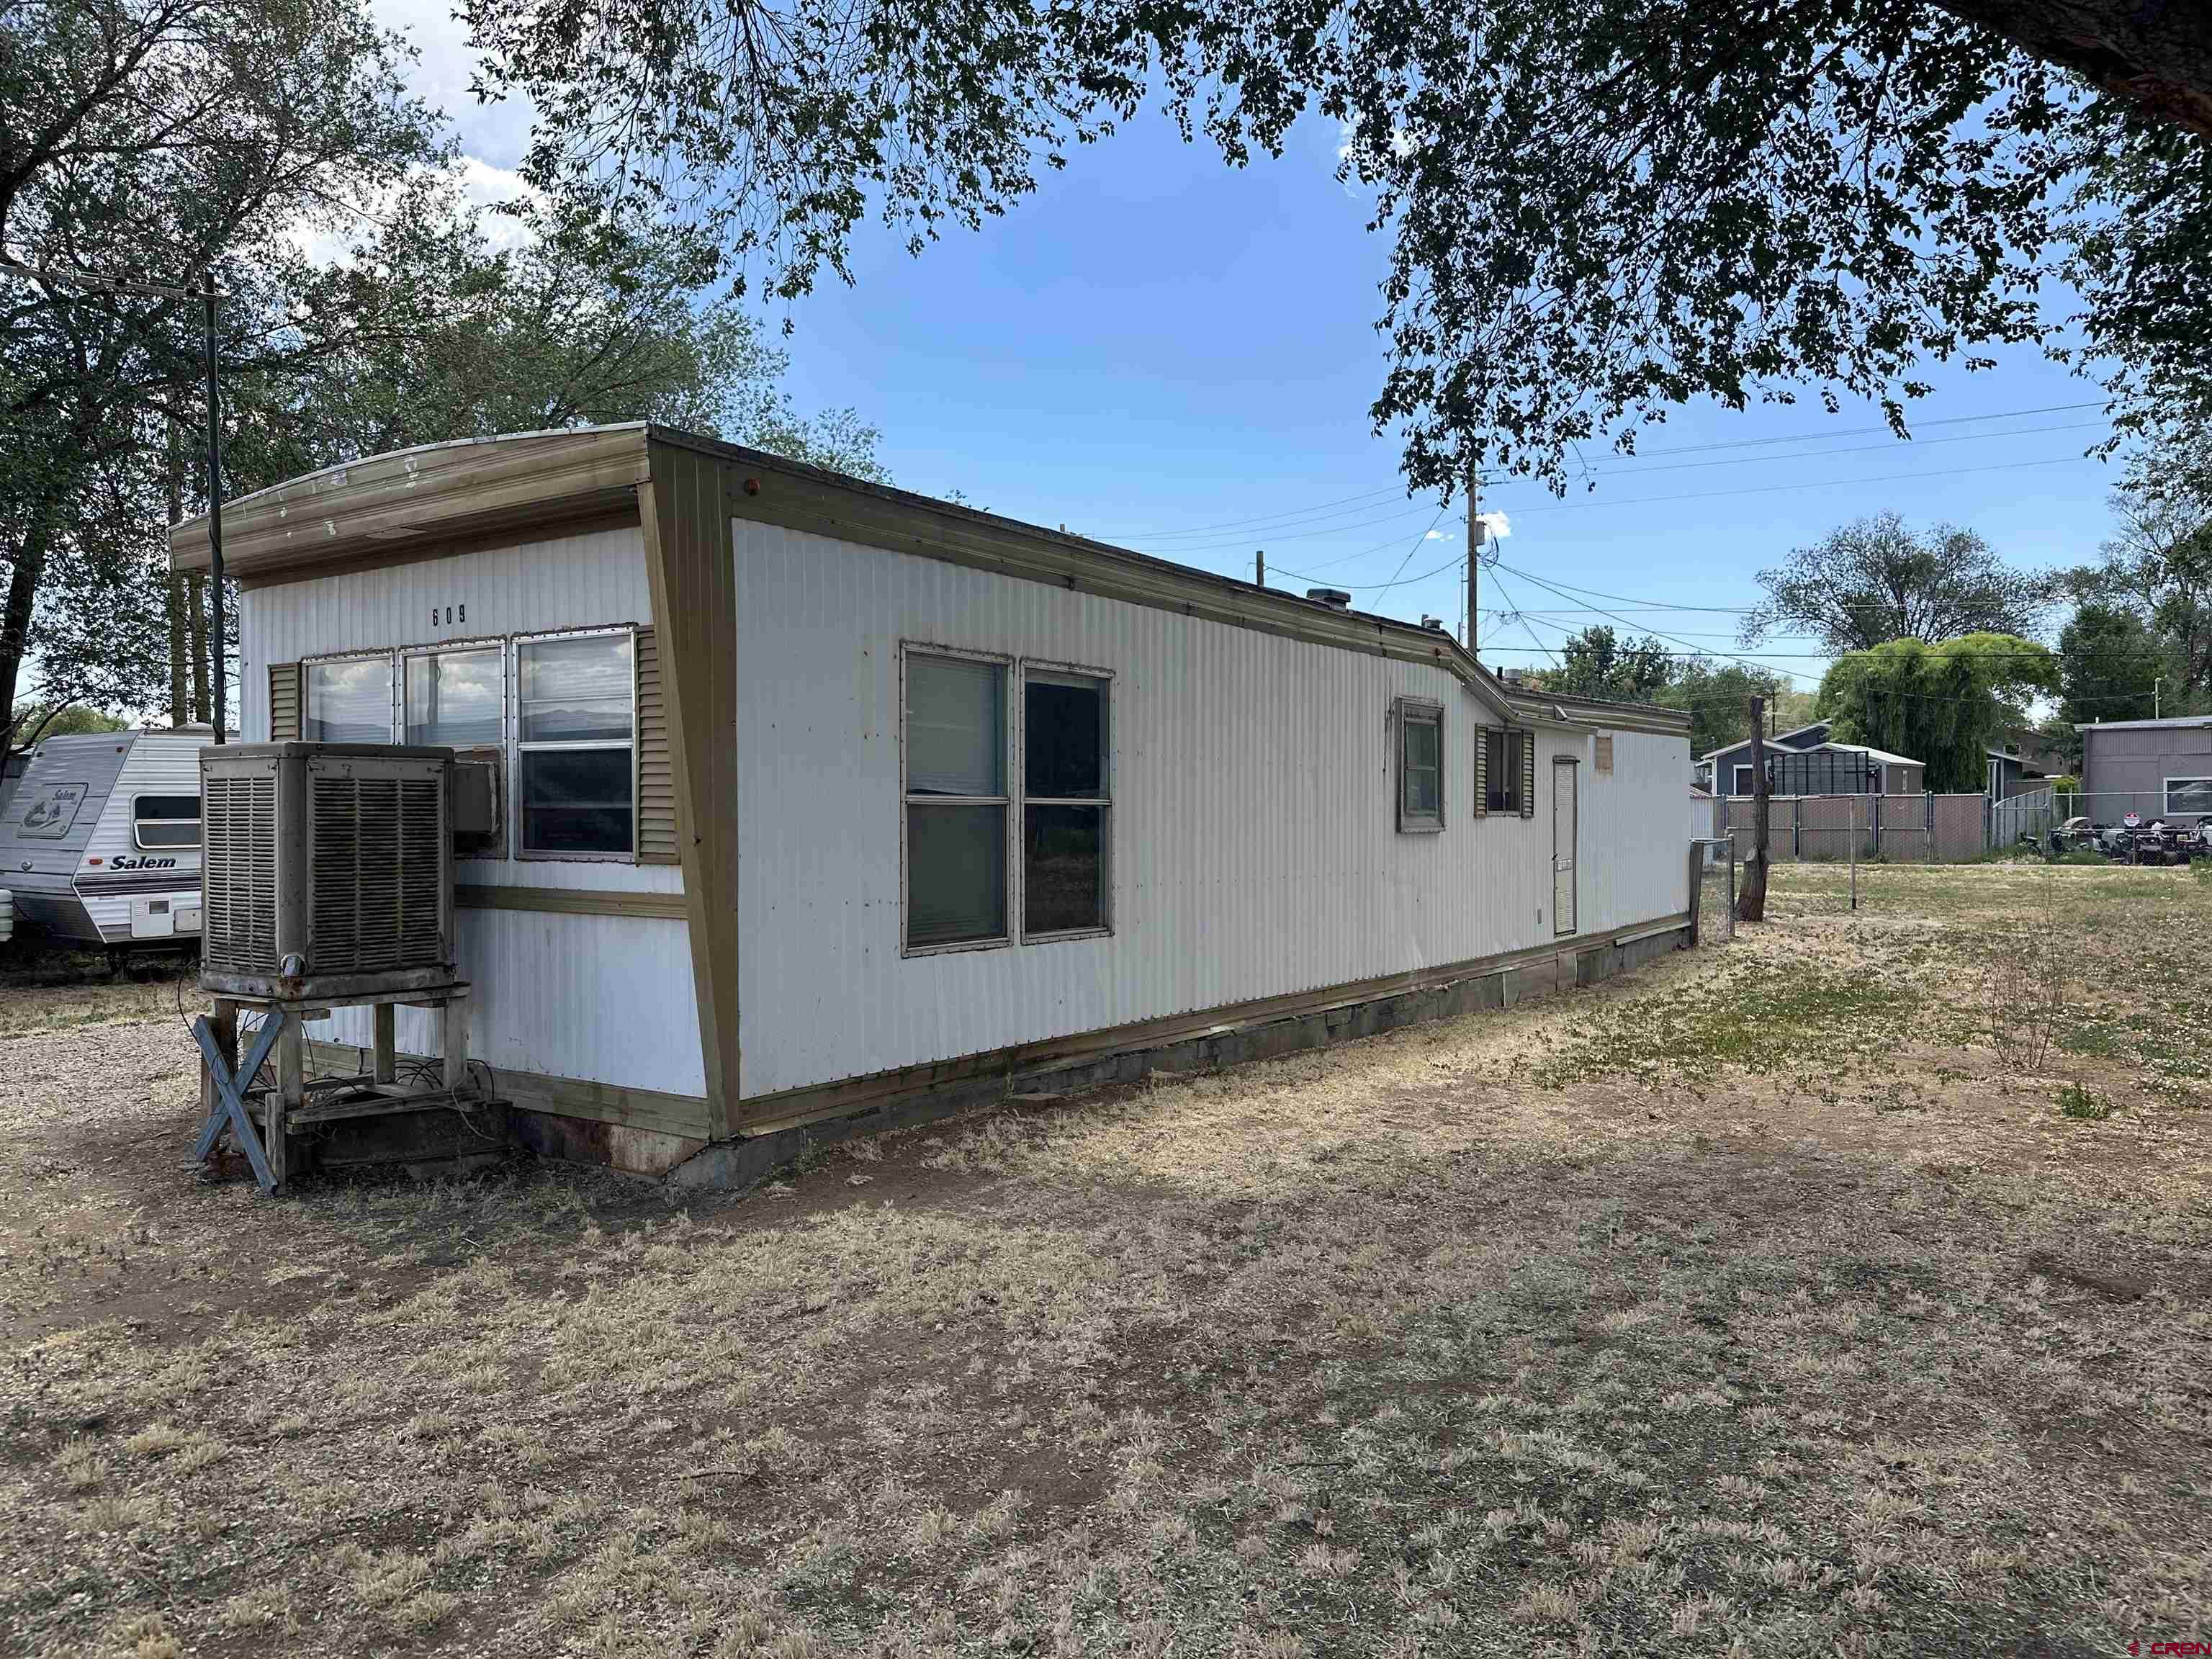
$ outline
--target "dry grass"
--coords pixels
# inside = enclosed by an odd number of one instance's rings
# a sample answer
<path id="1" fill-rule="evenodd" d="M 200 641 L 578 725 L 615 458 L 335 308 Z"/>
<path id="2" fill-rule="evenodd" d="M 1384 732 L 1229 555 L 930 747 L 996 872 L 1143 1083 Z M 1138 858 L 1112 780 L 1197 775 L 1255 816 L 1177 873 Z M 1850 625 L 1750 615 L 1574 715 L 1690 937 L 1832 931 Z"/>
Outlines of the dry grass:
<path id="1" fill-rule="evenodd" d="M 1764 928 L 1595 990 L 1302 1058 L 887 1139 L 836 1156 L 743 1201 L 684 1206 L 615 1178 L 539 1169 L 465 1186 L 321 1185 L 284 1204 L 191 1181 L 189 1059 L 173 1018 L 46 1022 L 20 1007 L 0 1030 L 0 1320 L 9 1334 L 0 1532 L 0 1649 L 32 1653 L 846 1654 L 2107 1653 L 2211 1627 L 2211 1175 L 2200 1101 L 2212 991 L 2203 968 L 2212 885 L 2166 871 L 1863 870 L 1861 911 L 1844 910 L 1841 872 L 1782 866 Z M 1975 990 L 1994 950 L 2025 927 L 2052 939 L 2081 989 L 2054 1043 L 2113 1116 L 2084 1121 L 1994 1053 Z"/>

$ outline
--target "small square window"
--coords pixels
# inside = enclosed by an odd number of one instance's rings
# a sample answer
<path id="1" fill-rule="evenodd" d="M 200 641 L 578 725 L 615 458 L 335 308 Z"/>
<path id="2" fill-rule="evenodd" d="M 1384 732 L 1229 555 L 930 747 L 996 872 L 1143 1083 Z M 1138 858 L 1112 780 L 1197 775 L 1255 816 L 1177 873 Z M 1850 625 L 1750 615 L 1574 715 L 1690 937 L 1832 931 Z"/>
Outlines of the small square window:
<path id="1" fill-rule="evenodd" d="M 1443 712 L 1440 705 L 1412 699 L 1400 699 L 1395 711 L 1398 732 L 1398 830 L 1402 833 L 1438 832 L 1443 828 Z"/>
<path id="2" fill-rule="evenodd" d="M 390 653 L 369 657 L 313 661 L 306 665 L 306 708 L 301 735 L 308 742 L 389 744 L 393 738 L 393 663 Z"/>

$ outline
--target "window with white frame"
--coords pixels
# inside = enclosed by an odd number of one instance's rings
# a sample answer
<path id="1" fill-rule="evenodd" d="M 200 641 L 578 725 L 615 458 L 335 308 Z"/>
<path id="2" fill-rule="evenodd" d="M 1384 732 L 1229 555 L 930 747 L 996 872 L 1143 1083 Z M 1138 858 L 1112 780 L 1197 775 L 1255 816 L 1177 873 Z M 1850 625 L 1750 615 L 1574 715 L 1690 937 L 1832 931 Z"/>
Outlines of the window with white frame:
<path id="1" fill-rule="evenodd" d="M 1747 763 L 1735 763 L 1733 769 L 1732 794 L 1738 797 L 1749 796 L 1755 793 L 1753 781 L 1755 769 Z"/>
<path id="2" fill-rule="evenodd" d="M 1395 704 L 1397 763 L 1397 829 L 1401 833 L 1439 832 L 1443 829 L 1443 709 L 1439 704 L 1418 699 L 1399 698 Z"/>
<path id="3" fill-rule="evenodd" d="M 902 653 L 903 725 L 904 945 L 909 951 L 1008 942 L 1008 821 L 1012 800 L 1007 786 L 1007 664 L 1005 660 L 909 648 Z"/>
<path id="4" fill-rule="evenodd" d="M 515 791 L 519 804 L 520 857 L 630 857 L 635 848 L 635 763 L 634 640 L 629 629 L 519 640 L 515 641 L 517 685 Z"/>
<path id="5" fill-rule="evenodd" d="M 1109 926 L 1110 681 L 1103 676 L 1024 665 L 1022 930 L 1024 939 L 1103 931 Z"/>
<path id="6" fill-rule="evenodd" d="M 198 847 L 201 841 L 201 802 L 198 794 L 148 794 L 135 795 L 131 802 L 134 844 L 142 850 Z"/>
<path id="7" fill-rule="evenodd" d="M 304 665 L 305 706 L 301 727 L 302 738 L 313 743 L 389 744 L 393 740 L 393 654 L 387 651 L 371 655 L 312 660 Z"/>
<path id="8" fill-rule="evenodd" d="M 2212 777 L 2169 777 L 2164 780 L 2165 814 L 2169 815 L 2212 815 Z"/>

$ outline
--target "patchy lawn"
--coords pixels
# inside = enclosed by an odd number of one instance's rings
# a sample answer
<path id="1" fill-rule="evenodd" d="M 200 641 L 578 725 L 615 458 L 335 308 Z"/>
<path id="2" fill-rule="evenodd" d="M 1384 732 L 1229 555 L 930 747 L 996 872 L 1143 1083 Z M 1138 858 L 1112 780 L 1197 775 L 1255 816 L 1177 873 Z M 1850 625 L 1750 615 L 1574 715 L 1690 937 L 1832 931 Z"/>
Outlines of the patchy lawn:
<path id="1" fill-rule="evenodd" d="M 2103 1653 L 2212 1636 L 2212 1148 L 2207 1133 L 2212 884 L 2184 872 L 1990 867 L 1863 870 L 1855 915 L 1839 869 L 1778 869 L 1765 927 L 1594 990 L 1225 1074 L 986 1116 L 855 1146 L 746 1199 L 688 1204 L 616 1177 L 533 1167 L 465 1185 L 312 1184 L 289 1202 L 193 1180 L 191 1056 L 164 987 L 0 989 L 0 1327 L 6 1332 L 0 1650 L 132 1655 L 1060 1653 Z M 2034 969 L 1994 1015 L 1984 993 L 2021 962 Z"/>

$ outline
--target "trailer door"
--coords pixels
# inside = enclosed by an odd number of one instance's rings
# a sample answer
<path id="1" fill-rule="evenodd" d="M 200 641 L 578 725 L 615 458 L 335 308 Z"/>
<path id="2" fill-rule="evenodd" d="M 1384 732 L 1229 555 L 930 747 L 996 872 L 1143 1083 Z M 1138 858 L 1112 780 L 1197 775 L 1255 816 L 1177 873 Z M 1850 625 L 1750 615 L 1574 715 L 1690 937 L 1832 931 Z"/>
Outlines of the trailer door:
<path id="1" fill-rule="evenodd" d="M 1553 775 L 1553 850 L 1555 933 L 1559 937 L 1577 932 L 1577 886 L 1576 850 L 1578 829 L 1578 765 L 1572 757 L 1555 757 Z"/>

